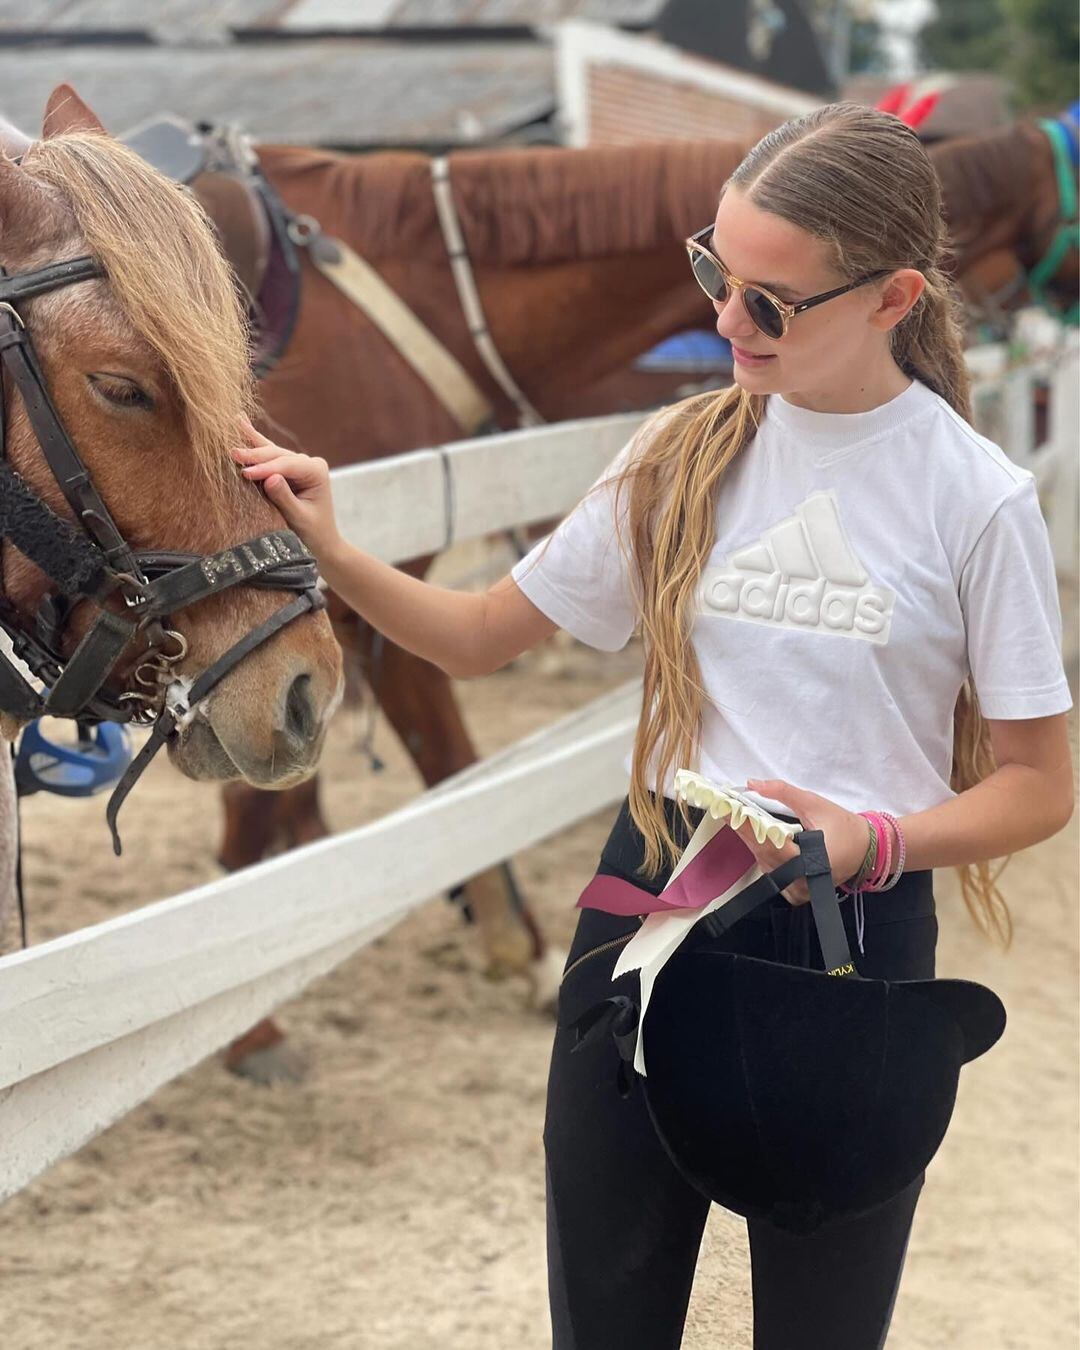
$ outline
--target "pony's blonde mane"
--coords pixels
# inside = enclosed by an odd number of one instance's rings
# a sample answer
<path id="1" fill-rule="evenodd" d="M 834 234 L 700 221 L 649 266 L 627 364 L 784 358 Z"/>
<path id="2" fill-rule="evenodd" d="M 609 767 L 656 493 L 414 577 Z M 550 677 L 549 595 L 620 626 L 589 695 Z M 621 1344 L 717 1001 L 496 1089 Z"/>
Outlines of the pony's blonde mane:
<path id="1" fill-rule="evenodd" d="M 121 143 L 101 133 L 79 131 L 36 142 L 24 160 L 24 170 L 56 190 L 70 208 L 89 252 L 104 266 L 113 296 L 135 331 L 159 356 L 180 398 L 195 460 L 212 478 L 221 481 L 230 465 L 226 450 L 237 441 L 237 420 L 254 406 L 245 318 L 235 284 L 205 213 L 193 197 L 160 174 Z"/>

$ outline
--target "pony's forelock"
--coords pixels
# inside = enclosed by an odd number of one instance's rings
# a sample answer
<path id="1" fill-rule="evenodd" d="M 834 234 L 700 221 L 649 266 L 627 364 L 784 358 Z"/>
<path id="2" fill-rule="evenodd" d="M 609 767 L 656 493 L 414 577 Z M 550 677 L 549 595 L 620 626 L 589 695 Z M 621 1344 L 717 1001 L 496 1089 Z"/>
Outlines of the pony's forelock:
<path id="1" fill-rule="evenodd" d="M 195 460 L 210 475 L 220 481 L 229 469 L 228 447 L 236 442 L 238 419 L 252 410 L 254 400 L 245 317 L 231 271 L 218 246 L 212 227 L 195 197 L 161 175 L 121 143 L 101 133 L 76 132 L 36 142 L 24 161 L 24 170 L 58 191 L 70 208 L 89 252 L 103 265 L 113 297 L 136 333 L 158 355 L 180 399 Z"/>

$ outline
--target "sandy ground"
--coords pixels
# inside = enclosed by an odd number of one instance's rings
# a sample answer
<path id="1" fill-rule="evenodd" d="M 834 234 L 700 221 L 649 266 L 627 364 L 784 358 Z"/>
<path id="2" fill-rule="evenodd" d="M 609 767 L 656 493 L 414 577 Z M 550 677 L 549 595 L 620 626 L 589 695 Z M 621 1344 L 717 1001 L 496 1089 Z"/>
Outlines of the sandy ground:
<path id="1" fill-rule="evenodd" d="M 214 1059 L 191 1071 L 13 1200 L 0 1212 L 0 1338 L 7 1350 L 222 1350 L 240 1346 L 274 1350 L 539 1350 L 549 1343 L 545 1295 L 541 1126 L 551 1024 L 524 1010 L 521 987 L 484 978 L 475 941 L 450 905 L 438 898 L 284 1010 L 283 1021 L 313 1065 L 301 1087 L 261 1089 L 227 1076 Z M 895 1350 L 1054 1350 L 1077 1345 L 1077 833 L 1075 824 L 1057 839 L 1013 860 L 1005 884 L 1016 919 L 1015 948 L 1004 957 L 975 935 L 949 875 L 939 877 L 940 972 L 982 979 L 1001 993 L 1010 1011 L 1005 1041 L 965 1073 L 951 1134 L 932 1167 L 917 1218 L 890 1345 Z M 101 798 L 77 804 L 38 796 L 25 807 L 26 871 L 33 941 L 45 939 L 211 878 L 220 819 L 216 792 L 173 775 L 162 758 L 125 808 L 125 858 L 110 856 Z M 484 753 L 533 730 L 633 673 L 634 654 L 611 658 L 574 647 L 553 676 L 543 652 L 461 692 Z M 750 1345 L 749 1274 L 742 1221 L 715 1210 L 707 1232 L 684 1343 L 688 1350 L 739 1350 Z M 345 711 L 326 761 L 327 803 L 335 828 L 348 827 L 388 810 L 417 791 L 417 778 L 384 724 L 376 736 L 388 770 L 374 778 L 356 751 L 361 722 Z M 544 846 L 517 858 L 518 874 L 554 941 L 568 941 L 576 896 L 590 875 L 613 812 L 604 812 L 560 837 L 558 865 Z"/>

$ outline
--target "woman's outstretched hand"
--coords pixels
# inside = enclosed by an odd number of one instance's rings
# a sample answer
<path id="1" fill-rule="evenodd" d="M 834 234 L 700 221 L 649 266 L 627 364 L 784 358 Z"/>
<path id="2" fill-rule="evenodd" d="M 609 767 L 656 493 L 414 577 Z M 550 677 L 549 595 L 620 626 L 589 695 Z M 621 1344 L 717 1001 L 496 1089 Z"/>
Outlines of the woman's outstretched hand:
<path id="1" fill-rule="evenodd" d="M 232 451 L 233 458 L 241 465 L 244 477 L 261 484 L 266 495 L 296 533 L 319 560 L 328 557 L 340 541 L 332 501 L 327 462 L 323 459 L 287 450 L 260 434 L 245 417 L 240 428 L 243 443 Z"/>
<path id="2" fill-rule="evenodd" d="M 845 881 L 858 870 L 866 853 L 868 841 L 868 826 L 864 818 L 815 793 L 778 780 L 747 780 L 747 788 L 760 795 L 784 804 L 805 829 L 822 830 L 835 882 Z M 763 871 L 771 871 L 799 852 L 793 841 L 777 848 L 767 842 L 758 844 L 749 821 L 745 822 L 735 831 L 754 855 Z M 806 879 L 800 879 L 784 890 L 785 897 L 794 905 L 804 904 L 810 899 Z"/>

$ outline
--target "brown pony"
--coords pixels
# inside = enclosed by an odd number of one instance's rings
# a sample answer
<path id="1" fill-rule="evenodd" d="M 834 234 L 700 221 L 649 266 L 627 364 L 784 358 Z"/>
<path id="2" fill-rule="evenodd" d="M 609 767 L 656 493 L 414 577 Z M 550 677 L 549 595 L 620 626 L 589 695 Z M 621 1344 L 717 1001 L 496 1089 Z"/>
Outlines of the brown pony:
<path id="1" fill-rule="evenodd" d="M 10 275 L 90 253 L 104 269 L 107 279 L 81 282 L 20 303 L 20 316 L 34 343 L 51 398 L 115 521 L 132 547 L 206 555 L 281 527 L 281 519 L 260 493 L 241 481 L 227 453 L 250 399 L 246 336 L 231 277 L 206 219 L 196 202 L 102 131 L 100 123 L 68 86 L 59 86 L 48 102 L 42 139 L 26 146 L 19 164 L 0 151 L 0 261 Z M 174 764 L 193 778 L 241 778 L 265 787 L 294 785 L 313 771 L 341 685 L 341 656 L 325 613 L 300 617 L 244 659 L 216 688 L 169 749 Z M 182 610 L 169 621 L 187 642 L 187 654 L 175 673 L 191 680 L 282 606 L 282 593 L 242 586 Z M 5 387 L 7 460 L 34 492 L 61 515 L 72 514 L 45 461 L 19 395 Z M 28 630 L 49 582 L 28 559 L 9 545 L 1 556 L 4 603 Z M 73 613 L 64 638 L 69 654 L 97 608 L 85 601 Z M 138 653 L 124 652 L 110 682 L 122 689 Z M 1 728 L 10 737 L 18 727 L 8 717 Z M 0 789 L 11 789 L 5 772 Z"/>
<path id="2" fill-rule="evenodd" d="M 965 137 L 938 143 L 928 150 L 942 185 L 945 212 L 956 255 L 957 280 L 975 318 L 1000 326 L 1009 313 L 1034 302 L 1027 285 L 1030 272 L 1048 255 L 1063 216 L 1050 140 L 1037 124 L 1023 121 L 981 137 Z M 1080 254 L 1073 248 L 1046 287 L 1048 299 L 1064 312 L 1076 303 L 1080 276 Z"/>
<path id="3" fill-rule="evenodd" d="M 453 158 L 453 187 L 487 313 L 502 355 L 544 417 L 554 421 L 573 415 L 589 388 L 668 335 L 708 317 L 699 292 L 685 284 L 686 260 L 677 244 L 714 213 L 719 188 L 744 152 L 736 143 L 717 141 L 585 151 L 482 152 Z M 454 439 L 462 433 L 427 388 L 360 311 L 347 302 L 304 258 L 299 319 L 285 358 L 261 386 L 267 431 L 318 451 L 337 467 Z M 374 154 L 359 158 L 283 146 L 259 146 L 260 167 L 292 211 L 314 215 L 326 233 L 341 238 L 375 266 L 488 393 L 503 426 L 515 425 L 515 410 L 487 374 L 468 336 L 433 205 L 430 160 L 417 154 Z M 373 660 L 372 637 L 351 614 L 331 605 L 344 646 L 356 650 L 375 696 L 429 786 L 472 763 L 477 758 L 445 674 L 387 642 Z M 222 862 L 231 869 L 256 861 L 279 838 L 290 846 L 325 834 L 314 781 L 284 795 L 228 788 Z M 464 899 L 478 923 L 491 967 L 531 974 L 542 1001 L 554 988 L 539 931 L 525 905 L 514 902 L 507 873 L 497 868 L 467 882 Z M 232 1067 L 281 1039 L 275 1028 L 264 1023 L 229 1052 Z M 426 573 L 430 557 L 406 565 L 416 576 Z"/>
<path id="4" fill-rule="evenodd" d="M 661 339 L 712 317 L 690 275 L 680 241 L 712 217 L 721 186 L 746 152 L 741 142 L 713 140 L 598 149 L 473 152 L 452 157 L 453 190 L 487 317 L 501 355 L 533 404 L 550 420 L 599 410 L 590 390 Z M 285 359 L 262 385 L 267 431 L 319 452 L 337 466 L 452 440 L 461 433 L 417 376 L 365 318 L 304 259 L 300 318 Z M 515 411 L 484 369 L 467 332 L 433 203 L 430 160 L 415 154 L 340 155 L 269 144 L 257 150 L 263 171 L 293 212 L 311 215 L 371 262 L 469 371 L 497 408 L 502 426 L 514 426 Z M 1053 169 L 1042 133 L 1027 126 L 1010 130 L 1007 156 L 993 138 L 940 152 L 950 218 L 961 233 L 960 276 L 989 247 L 1011 246 L 1036 253 L 1057 207 Z M 474 762 L 475 754 L 445 675 L 387 642 L 373 662 L 371 634 L 339 608 L 344 643 L 358 650 L 375 696 L 429 785 Z M 276 838 L 290 846 L 325 834 L 314 779 L 294 791 L 268 796 L 237 785 L 226 789 L 226 831 L 220 859 L 231 868 L 262 857 Z M 544 971 L 542 938 L 526 907 L 509 894 L 507 874 L 494 870 L 474 879 L 465 890 L 492 965 L 522 971 Z M 266 1022 L 230 1052 L 232 1066 L 281 1038 Z M 1017 163 L 1012 196 L 982 189 L 1002 157 Z M 409 563 L 407 570 L 422 576 L 432 560 Z"/>

